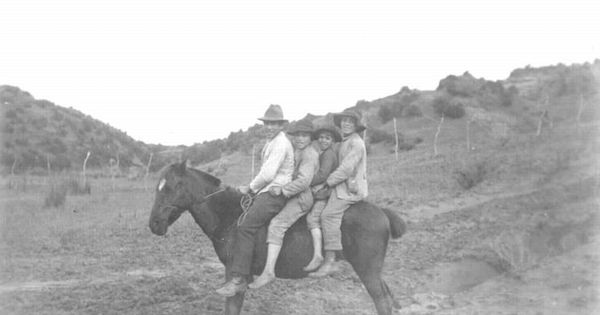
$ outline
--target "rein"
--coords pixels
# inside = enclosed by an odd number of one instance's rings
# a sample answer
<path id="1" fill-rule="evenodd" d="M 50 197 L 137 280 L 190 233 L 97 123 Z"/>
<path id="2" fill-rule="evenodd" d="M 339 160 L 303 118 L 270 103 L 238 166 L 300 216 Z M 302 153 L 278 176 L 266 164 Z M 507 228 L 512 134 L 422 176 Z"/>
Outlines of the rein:
<path id="1" fill-rule="evenodd" d="M 237 226 L 240 226 L 244 221 L 254 200 L 256 197 L 256 195 L 246 194 L 244 194 L 240 200 L 240 206 L 243 212 L 242 213 L 238 218 L 237 222 Z"/>
<path id="2" fill-rule="evenodd" d="M 227 189 L 224 188 L 209 194 L 203 197 L 203 200 L 197 203 L 201 204 L 208 201 L 210 197 L 223 192 Z M 164 208 L 175 209 L 179 209 L 180 207 L 174 205 L 168 204 L 161 204 L 161 207 Z"/>
<path id="3" fill-rule="evenodd" d="M 199 203 L 203 203 L 205 202 L 212 196 L 225 191 L 226 189 L 224 188 L 222 189 L 221 189 L 217 191 L 212 193 L 205 196 L 204 197 L 202 201 Z"/>

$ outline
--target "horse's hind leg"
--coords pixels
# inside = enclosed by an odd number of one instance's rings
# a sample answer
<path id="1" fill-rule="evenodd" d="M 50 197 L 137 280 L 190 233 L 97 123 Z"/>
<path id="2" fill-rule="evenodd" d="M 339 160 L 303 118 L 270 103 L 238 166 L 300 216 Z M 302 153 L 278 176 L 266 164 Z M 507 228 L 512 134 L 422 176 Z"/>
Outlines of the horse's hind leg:
<path id="1" fill-rule="evenodd" d="M 393 306 L 392 298 L 390 292 L 385 283 L 381 278 L 380 273 L 359 273 L 357 272 L 360 278 L 372 299 L 375 305 L 378 315 L 388 315 L 392 314 L 392 304 Z"/>
<path id="2" fill-rule="evenodd" d="M 355 232 L 353 240 L 343 243 L 350 245 L 344 248 L 344 254 L 361 280 L 372 299 L 375 305 L 378 315 L 392 315 L 393 299 L 390 291 L 386 284 L 381 277 L 383 267 L 383 263 L 387 246 L 387 240 L 386 236 L 376 237 L 376 232 L 368 236 L 359 234 Z"/>

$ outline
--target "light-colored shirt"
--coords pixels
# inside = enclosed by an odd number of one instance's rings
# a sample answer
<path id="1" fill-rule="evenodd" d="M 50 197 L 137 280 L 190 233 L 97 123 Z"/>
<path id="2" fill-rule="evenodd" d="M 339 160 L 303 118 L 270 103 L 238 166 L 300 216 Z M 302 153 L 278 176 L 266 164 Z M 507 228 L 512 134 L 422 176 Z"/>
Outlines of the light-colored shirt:
<path id="1" fill-rule="evenodd" d="M 294 154 L 292 145 L 284 132 L 281 132 L 264 145 L 262 152 L 262 164 L 259 172 L 249 185 L 250 189 L 254 192 L 258 194 L 268 191 L 271 186 L 283 186 L 291 181 L 294 168 Z"/>

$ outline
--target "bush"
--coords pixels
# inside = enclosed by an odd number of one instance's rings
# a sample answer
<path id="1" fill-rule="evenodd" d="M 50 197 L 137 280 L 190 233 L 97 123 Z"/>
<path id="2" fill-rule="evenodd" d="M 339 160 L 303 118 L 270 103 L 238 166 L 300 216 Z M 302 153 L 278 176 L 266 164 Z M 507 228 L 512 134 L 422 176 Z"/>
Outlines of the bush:
<path id="1" fill-rule="evenodd" d="M 361 109 L 366 109 L 370 106 L 370 102 L 369 102 L 365 100 L 360 100 L 355 104 L 356 108 Z"/>
<path id="2" fill-rule="evenodd" d="M 381 106 L 378 112 L 378 115 L 383 123 L 387 123 L 389 121 L 393 119 L 392 110 L 387 106 Z"/>
<path id="3" fill-rule="evenodd" d="M 415 143 L 404 142 L 400 142 L 402 143 L 399 143 L 398 148 L 399 151 L 409 151 L 415 148 Z"/>
<path id="4" fill-rule="evenodd" d="M 44 202 L 44 207 L 48 208 L 49 207 L 53 207 L 55 208 L 64 205 L 66 198 L 67 189 L 65 185 L 59 185 L 54 183 L 50 185 L 50 190 L 46 196 Z"/>
<path id="5" fill-rule="evenodd" d="M 463 105 L 459 103 L 455 104 L 450 102 L 447 97 L 441 96 L 433 100 L 433 106 L 435 111 L 438 115 L 443 116 L 450 118 L 457 119 L 463 117 L 465 114 L 465 110 Z"/>
<path id="6" fill-rule="evenodd" d="M 394 143 L 395 139 L 394 135 L 388 133 L 382 130 L 378 129 L 370 129 L 367 133 L 369 139 L 372 144 L 383 142 L 388 143 Z"/>
<path id="7" fill-rule="evenodd" d="M 457 178 L 456 179 L 459 184 L 462 188 L 466 190 L 470 189 L 483 181 L 485 176 L 487 172 L 485 162 L 479 162 L 464 168 L 464 169 L 456 171 Z"/>
<path id="8" fill-rule="evenodd" d="M 420 117 L 423 115 L 421 109 L 417 106 L 413 104 L 411 104 L 405 108 L 403 112 L 403 116 L 408 117 Z"/>
<path id="9" fill-rule="evenodd" d="M 66 188 L 70 194 L 75 195 L 91 194 L 91 186 L 89 182 L 86 182 L 85 185 L 77 179 L 72 177 L 67 179 L 66 179 L 63 184 Z"/>

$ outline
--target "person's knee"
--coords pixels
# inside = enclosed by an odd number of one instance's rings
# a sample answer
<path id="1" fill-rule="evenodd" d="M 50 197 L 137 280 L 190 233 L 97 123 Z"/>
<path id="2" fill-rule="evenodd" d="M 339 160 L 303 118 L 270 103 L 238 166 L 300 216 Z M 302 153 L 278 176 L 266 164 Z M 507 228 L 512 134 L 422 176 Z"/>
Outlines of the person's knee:
<path id="1" fill-rule="evenodd" d="M 276 226 L 270 225 L 268 229 L 267 238 L 267 243 L 281 245 L 285 233 L 285 229 L 281 226 Z"/>

